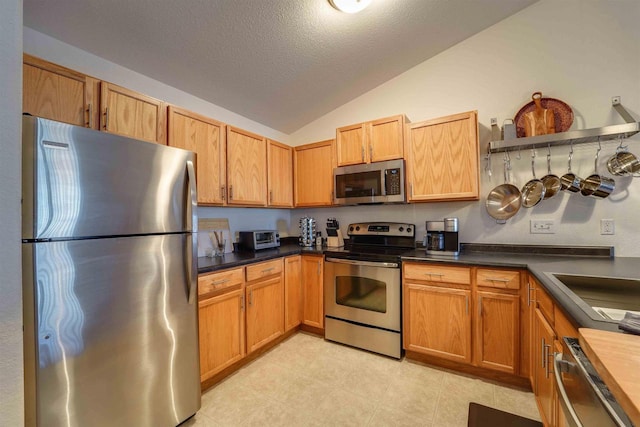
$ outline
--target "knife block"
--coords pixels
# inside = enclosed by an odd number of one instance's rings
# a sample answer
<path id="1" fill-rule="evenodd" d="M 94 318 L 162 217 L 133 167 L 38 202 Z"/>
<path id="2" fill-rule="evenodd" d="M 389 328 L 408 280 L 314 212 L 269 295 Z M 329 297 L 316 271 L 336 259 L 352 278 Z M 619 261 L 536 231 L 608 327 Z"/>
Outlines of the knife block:
<path id="1" fill-rule="evenodd" d="M 337 236 L 328 236 L 327 239 L 327 246 L 330 247 L 343 247 L 344 245 L 344 240 L 342 235 L 341 230 L 337 229 Z"/>

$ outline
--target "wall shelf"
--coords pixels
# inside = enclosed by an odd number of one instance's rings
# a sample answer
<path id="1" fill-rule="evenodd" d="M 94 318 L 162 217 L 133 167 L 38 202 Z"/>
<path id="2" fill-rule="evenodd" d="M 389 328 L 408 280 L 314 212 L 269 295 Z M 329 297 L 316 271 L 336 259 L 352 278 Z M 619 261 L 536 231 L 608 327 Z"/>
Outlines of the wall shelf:
<path id="1" fill-rule="evenodd" d="M 513 148 L 520 148 L 531 149 L 552 146 L 560 146 L 572 144 L 579 144 L 593 142 L 613 140 L 617 139 L 621 137 L 628 138 L 640 132 L 640 122 L 635 121 L 631 115 L 624 109 L 620 103 L 620 97 L 612 97 L 612 105 L 627 123 L 616 125 L 612 125 L 596 128 L 569 131 L 565 132 L 528 137 L 517 138 L 505 140 L 494 140 L 489 143 L 489 153 L 501 152 Z"/>

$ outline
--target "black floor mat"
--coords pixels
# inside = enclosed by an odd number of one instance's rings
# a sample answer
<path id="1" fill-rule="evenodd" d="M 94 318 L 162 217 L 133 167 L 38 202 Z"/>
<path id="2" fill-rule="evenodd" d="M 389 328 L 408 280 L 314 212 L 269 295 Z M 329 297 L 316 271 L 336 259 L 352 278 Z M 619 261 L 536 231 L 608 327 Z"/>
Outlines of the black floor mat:
<path id="1" fill-rule="evenodd" d="M 541 427 L 544 425 L 540 422 L 536 421 L 516 415 L 475 403 L 471 402 L 469 405 L 468 427 Z"/>

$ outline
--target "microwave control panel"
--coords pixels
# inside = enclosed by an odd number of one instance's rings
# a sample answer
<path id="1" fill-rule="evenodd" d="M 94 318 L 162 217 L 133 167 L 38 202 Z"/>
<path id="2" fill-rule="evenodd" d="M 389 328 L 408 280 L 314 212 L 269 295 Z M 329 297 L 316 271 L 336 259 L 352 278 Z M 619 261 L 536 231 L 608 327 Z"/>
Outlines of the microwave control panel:
<path id="1" fill-rule="evenodd" d="M 401 194 L 401 172 L 400 168 L 394 168 L 390 169 L 385 169 L 385 189 L 386 195 L 397 195 Z"/>

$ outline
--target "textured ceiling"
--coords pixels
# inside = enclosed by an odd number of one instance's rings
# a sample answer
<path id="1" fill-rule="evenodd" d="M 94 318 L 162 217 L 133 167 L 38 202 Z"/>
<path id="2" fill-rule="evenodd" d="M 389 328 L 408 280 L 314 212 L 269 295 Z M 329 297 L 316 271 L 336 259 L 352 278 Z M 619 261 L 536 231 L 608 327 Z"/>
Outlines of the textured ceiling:
<path id="1" fill-rule="evenodd" d="M 524 8 L 537 0 L 374 0 L 369 8 L 355 15 L 338 12 L 324 0 L 24 0 L 24 22 L 26 26 L 187 92 L 275 129 L 289 134 L 317 118 L 459 42 Z"/>

